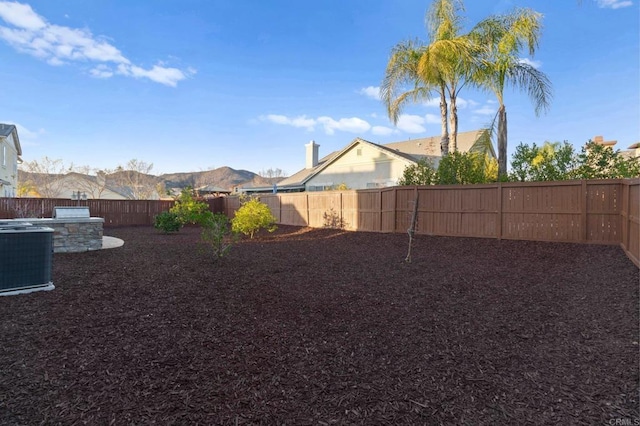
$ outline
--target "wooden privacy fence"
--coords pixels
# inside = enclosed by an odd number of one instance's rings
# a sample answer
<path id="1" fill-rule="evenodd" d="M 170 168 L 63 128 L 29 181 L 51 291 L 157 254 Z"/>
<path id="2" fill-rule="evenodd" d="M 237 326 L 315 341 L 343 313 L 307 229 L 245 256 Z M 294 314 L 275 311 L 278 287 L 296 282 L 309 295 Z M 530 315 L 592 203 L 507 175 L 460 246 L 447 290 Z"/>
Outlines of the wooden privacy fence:
<path id="1" fill-rule="evenodd" d="M 88 206 L 92 217 L 101 217 L 105 219 L 104 227 L 121 226 L 153 225 L 155 215 L 168 210 L 175 204 L 173 200 L 83 200 L 79 202 L 74 200 L 64 199 L 18 198 L 0 198 L 0 219 L 38 217 L 52 217 L 53 208 L 57 206 Z M 221 198 L 205 200 L 213 212 L 223 212 L 224 204 Z"/>
<path id="2" fill-rule="evenodd" d="M 260 195 L 260 200 L 267 204 L 280 224 L 316 227 L 340 227 L 350 230 L 377 232 L 406 232 L 409 227 L 417 193 L 418 205 L 417 233 L 432 235 L 603 244 L 620 244 L 636 265 L 640 267 L 640 179 L 619 180 L 586 180 L 553 182 L 501 183 L 482 185 L 431 186 L 411 186 L 352 191 L 313 192 Z M 231 218 L 240 205 L 238 197 L 226 197 L 224 201 L 224 212 Z"/>
<path id="3" fill-rule="evenodd" d="M 261 195 L 260 199 L 268 205 L 279 224 L 316 227 L 337 227 L 351 230 L 375 232 L 406 232 L 409 226 L 416 196 L 419 192 L 418 216 L 416 233 L 431 235 L 604 244 L 619 244 L 636 265 L 640 267 L 640 179 L 597 180 L 445 186 L 412 186 L 350 191 L 335 191 Z M 33 217 L 51 217 L 54 206 L 88 206 L 92 217 L 104 217 L 106 226 L 152 225 L 155 215 L 169 209 L 175 202 L 155 200 L 95 200 L 77 201 L 66 199 L 0 198 L 0 218 Z M 206 201 L 213 212 L 223 212 L 231 218 L 240 205 L 239 197 L 221 197 Z"/>

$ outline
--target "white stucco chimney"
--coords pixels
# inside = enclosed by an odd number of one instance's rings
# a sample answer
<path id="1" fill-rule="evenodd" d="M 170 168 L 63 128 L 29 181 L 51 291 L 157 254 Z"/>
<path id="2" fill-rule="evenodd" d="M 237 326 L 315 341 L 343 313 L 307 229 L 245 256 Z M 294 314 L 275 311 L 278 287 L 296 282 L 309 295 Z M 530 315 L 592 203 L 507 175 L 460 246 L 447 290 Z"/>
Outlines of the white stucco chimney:
<path id="1" fill-rule="evenodd" d="M 305 145 L 306 149 L 306 163 L 305 167 L 308 169 L 318 166 L 318 159 L 319 145 L 312 141 Z"/>

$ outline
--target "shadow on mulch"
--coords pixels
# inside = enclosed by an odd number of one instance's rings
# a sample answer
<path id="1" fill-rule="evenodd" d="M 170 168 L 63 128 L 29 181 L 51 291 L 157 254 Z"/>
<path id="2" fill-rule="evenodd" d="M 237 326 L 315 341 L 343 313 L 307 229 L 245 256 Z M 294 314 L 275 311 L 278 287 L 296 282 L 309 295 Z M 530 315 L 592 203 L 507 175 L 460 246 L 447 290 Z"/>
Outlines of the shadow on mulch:
<path id="1" fill-rule="evenodd" d="M 199 230 L 189 227 L 174 235 L 163 235 L 148 227 L 108 229 L 108 234 L 126 241 L 123 247 L 95 252 L 54 255 L 54 291 L 2 298 L 0 305 L 0 425 L 61 424 L 433 424 L 609 424 L 613 421 L 637 422 L 639 382 L 639 271 L 618 247 L 480 239 L 416 236 L 412 264 L 404 263 L 409 238 L 402 234 L 354 233 L 282 226 L 274 233 L 239 242 L 218 265 L 199 244 Z"/>

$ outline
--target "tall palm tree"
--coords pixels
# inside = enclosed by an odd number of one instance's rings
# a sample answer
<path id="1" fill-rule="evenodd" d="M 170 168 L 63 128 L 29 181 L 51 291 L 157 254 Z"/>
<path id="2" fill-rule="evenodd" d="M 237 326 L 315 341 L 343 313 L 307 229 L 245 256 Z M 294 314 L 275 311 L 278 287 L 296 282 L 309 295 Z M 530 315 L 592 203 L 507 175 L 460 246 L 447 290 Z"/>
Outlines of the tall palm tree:
<path id="1" fill-rule="evenodd" d="M 551 98 L 551 83 L 546 75 L 531 65 L 522 61 L 518 54 L 526 47 L 530 55 L 534 54 L 540 39 L 542 15 L 530 9 L 518 9 L 511 14 L 489 17 L 478 24 L 469 35 L 481 53 L 479 57 L 478 67 L 474 75 L 474 81 L 477 86 L 494 93 L 499 104 L 497 115 L 498 119 L 497 143 L 498 147 L 499 180 L 507 176 L 507 115 L 504 100 L 505 90 L 507 86 L 526 91 L 534 105 L 536 115 L 548 109 Z"/>
<path id="2" fill-rule="evenodd" d="M 431 45 L 439 53 L 434 61 L 440 77 L 444 82 L 444 87 L 449 99 L 449 126 L 451 143 L 450 144 L 454 152 L 457 151 L 458 118 L 457 111 L 457 96 L 466 83 L 471 72 L 474 58 L 473 45 L 465 35 L 461 35 L 462 27 L 462 15 L 464 8 L 462 0 L 434 0 L 426 15 L 426 19 Z M 426 60 L 424 56 L 422 66 L 427 66 Z"/>
<path id="3" fill-rule="evenodd" d="M 428 47 L 417 40 L 400 42 L 392 50 L 391 55 L 385 71 L 385 76 L 381 86 L 381 97 L 387 109 L 388 114 L 393 123 L 397 124 L 402 111 L 408 104 L 429 101 L 432 97 L 432 92 L 437 92 L 440 96 L 441 120 L 441 152 L 443 156 L 448 154 L 449 137 L 447 119 L 447 108 L 444 83 L 437 75 L 432 74 L 433 69 L 428 68 L 422 59 L 423 55 L 428 55 Z"/>
<path id="4" fill-rule="evenodd" d="M 443 156 L 448 154 L 450 141 L 449 132 L 449 110 L 451 114 L 451 127 L 454 151 L 457 147 L 457 112 L 456 101 L 457 95 L 462 87 L 459 83 L 467 73 L 468 67 L 464 65 L 470 63 L 470 48 L 472 44 L 464 37 L 459 36 L 462 21 L 458 14 L 463 8 L 461 0 L 435 0 L 428 11 L 426 17 L 429 39 L 429 45 L 416 41 L 402 42 L 393 47 L 381 88 L 381 96 L 390 118 L 396 125 L 403 108 L 408 104 L 430 100 L 434 93 L 440 97 L 441 129 L 441 152 Z M 449 96 L 450 110 L 447 104 L 447 94 Z"/>

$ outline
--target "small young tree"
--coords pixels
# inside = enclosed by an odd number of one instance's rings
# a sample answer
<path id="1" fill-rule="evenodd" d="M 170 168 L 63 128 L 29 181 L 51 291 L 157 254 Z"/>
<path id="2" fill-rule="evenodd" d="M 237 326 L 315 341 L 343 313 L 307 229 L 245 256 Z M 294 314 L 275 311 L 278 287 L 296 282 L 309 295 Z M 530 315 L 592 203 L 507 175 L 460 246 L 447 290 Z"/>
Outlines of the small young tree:
<path id="1" fill-rule="evenodd" d="M 217 261 L 223 257 L 230 251 L 233 244 L 236 240 L 236 234 L 231 230 L 230 221 L 224 214 L 220 213 L 212 214 L 208 220 L 202 224 L 201 241 L 208 246 L 212 253 L 214 262 Z"/>
<path id="2" fill-rule="evenodd" d="M 232 231 L 248 235 L 252 239 L 255 233 L 261 229 L 265 229 L 271 233 L 277 228 L 275 224 L 276 219 L 272 214 L 268 206 L 260 201 L 256 198 L 252 198 L 242 203 L 241 207 L 237 210 L 232 221 Z"/>

